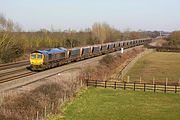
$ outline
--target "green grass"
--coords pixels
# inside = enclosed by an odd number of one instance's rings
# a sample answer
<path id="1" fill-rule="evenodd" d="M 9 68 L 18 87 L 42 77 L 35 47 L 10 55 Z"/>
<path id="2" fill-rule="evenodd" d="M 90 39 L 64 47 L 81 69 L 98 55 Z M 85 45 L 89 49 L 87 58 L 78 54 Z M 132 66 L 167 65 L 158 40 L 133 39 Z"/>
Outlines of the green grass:
<path id="1" fill-rule="evenodd" d="M 145 56 L 139 60 L 127 74 L 125 78 L 125 80 L 127 76 L 130 76 L 130 81 L 136 81 L 140 79 L 140 75 L 143 81 L 152 82 L 153 78 L 154 77 L 156 81 L 165 82 L 166 78 L 168 78 L 168 82 L 178 82 L 180 79 L 180 53 L 164 52 L 154 52 L 150 54 Z"/>
<path id="2" fill-rule="evenodd" d="M 147 92 L 139 91 L 117 90 L 105 88 L 89 88 L 89 89 L 80 94 L 75 100 L 64 107 L 64 116 L 63 118 L 59 116 L 50 116 L 48 120 L 179 120 L 180 118 L 180 98 L 179 94 L 169 93 L 159 93 Z"/>

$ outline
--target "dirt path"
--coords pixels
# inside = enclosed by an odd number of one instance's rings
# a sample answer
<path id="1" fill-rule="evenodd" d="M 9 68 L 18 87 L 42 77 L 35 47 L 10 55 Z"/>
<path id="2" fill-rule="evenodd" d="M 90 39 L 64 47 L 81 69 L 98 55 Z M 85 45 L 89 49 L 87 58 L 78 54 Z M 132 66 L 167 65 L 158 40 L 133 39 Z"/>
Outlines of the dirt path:
<path id="1" fill-rule="evenodd" d="M 163 39 L 155 39 L 154 42 L 150 43 L 149 45 L 156 47 L 162 47 L 163 45 L 168 43 L 169 42 Z"/>

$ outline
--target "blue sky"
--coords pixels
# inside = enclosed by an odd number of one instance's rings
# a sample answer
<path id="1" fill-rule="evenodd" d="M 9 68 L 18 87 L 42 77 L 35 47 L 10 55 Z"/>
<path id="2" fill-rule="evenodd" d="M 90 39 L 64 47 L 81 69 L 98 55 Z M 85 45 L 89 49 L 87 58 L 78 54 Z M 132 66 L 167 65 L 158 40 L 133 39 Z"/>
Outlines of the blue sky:
<path id="1" fill-rule="evenodd" d="M 8 18 L 12 19 L 20 24 L 24 30 L 37 30 L 41 28 L 51 29 L 51 28 L 64 30 L 69 28 L 78 30 L 86 28 L 91 27 L 93 23 L 98 22 L 105 22 L 109 24 L 114 27 L 123 31 L 128 29 L 133 30 L 163 30 L 167 31 L 180 30 L 180 0 L 0 0 L 0 13 L 4 14 Z"/>

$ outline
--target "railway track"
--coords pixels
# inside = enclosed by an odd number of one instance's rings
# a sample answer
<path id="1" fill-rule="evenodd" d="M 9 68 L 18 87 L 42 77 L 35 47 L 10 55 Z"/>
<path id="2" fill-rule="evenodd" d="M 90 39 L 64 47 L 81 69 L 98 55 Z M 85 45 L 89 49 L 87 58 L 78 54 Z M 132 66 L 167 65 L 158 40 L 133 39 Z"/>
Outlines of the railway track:
<path id="1" fill-rule="evenodd" d="M 16 62 L 12 63 L 4 64 L 0 64 L 0 70 L 4 70 L 12 68 L 19 67 L 27 65 L 29 65 L 29 61 L 27 60 L 25 61 Z"/>
<path id="2" fill-rule="evenodd" d="M 22 68 L 22 69 L 15 70 L 7 72 L 6 71 L 2 73 L 0 73 L 0 78 L 6 76 L 11 75 L 17 73 L 22 72 L 26 70 L 26 68 Z"/>
<path id="3" fill-rule="evenodd" d="M 26 77 L 31 75 L 36 74 L 36 72 L 28 71 L 27 72 L 14 75 L 10 76 L 4 76 L 6 77 L 2 76 L 2 75 L 1 73 L 0 84 L 3 83 L 10 81 L 11 81 L 21 78 Z M 13 70 L 12 72 L 14 72 Z M 5 74 L 5 73 L 4 72 L 4 74 Z M 10 74 L 10 73 L 9 72 L 9 74 Z"/>
<path id="4" fill-rule="evenodd" d="M 4 64 L 0 64 L 0 72 L 1 70 L 0 75 L 0 84 L 10 81 L 11 81 L 24 77 L 35 74 L 35 72 L 29 71 L 28 72 L 26 67 L 23 67 L 29 64 L 29 61 L 19 61 L 21 62 L 12 63 Z"/>

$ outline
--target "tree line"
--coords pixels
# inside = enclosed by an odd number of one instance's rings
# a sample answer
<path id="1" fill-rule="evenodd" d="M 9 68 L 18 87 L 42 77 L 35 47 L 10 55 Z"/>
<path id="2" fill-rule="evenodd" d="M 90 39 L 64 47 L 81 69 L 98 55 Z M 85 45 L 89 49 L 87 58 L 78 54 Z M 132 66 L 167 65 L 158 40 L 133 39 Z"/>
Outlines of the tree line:
<path id="1" fill-rule="evenodd" d="M 177 47 L 180 48 L 180 31 L 175 31 L 173 32 L 172 32 L 168 38 L 169 44 L 169 45 L 173 47 Z"/>
<path id="2" fill-rule="evenodd" d="M 109 42 L 124 40 L 135 39 L 147 37 L 154 37 L 158 36 L 154 32 L 134 31 L 127 31 L 129 30 L 122 32 L 112 27 L 109 24 L 105 23 L 99 23 L 97 22 L 93 24 L 91 28 L 89 28 L 82 30 L 78 31 L 69 29 L 68 30 L 60 31 L 50 31 L 46 29 L 40 29 L 39 31 L 31 32 L 23 32 L 22 29 L 19 24 L 14 22 L 10 19 L 8 19 L 2 15 L 0 15 L 0 63 L 4 63 L 11 62 L 22 56 L 26 54 L 28 54 L 34 50 L 40 49 L 44 49 L 56 47 L 60 47 L 71 48 L 81 46 L 90 45 Z"/>

